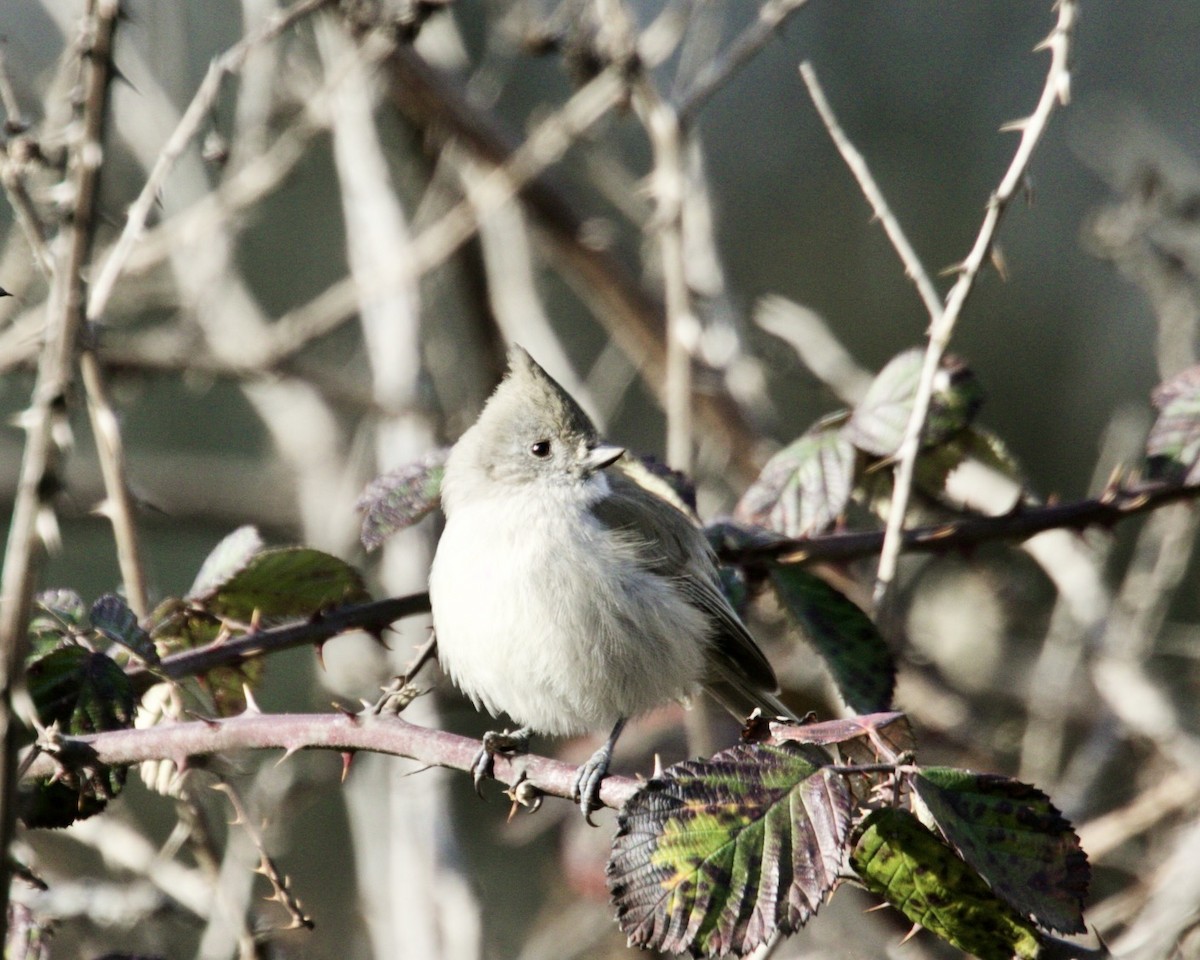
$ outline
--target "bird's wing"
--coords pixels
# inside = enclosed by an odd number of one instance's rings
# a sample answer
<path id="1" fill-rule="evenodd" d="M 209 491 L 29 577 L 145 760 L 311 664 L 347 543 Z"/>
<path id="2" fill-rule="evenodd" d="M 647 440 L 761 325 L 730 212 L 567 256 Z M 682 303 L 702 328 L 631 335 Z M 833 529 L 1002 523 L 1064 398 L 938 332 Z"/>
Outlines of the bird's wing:
<path id="1" fill-rule="evenodd" d="M 778 688 L 773 669 L 720 589 L 715 557 L 704 535 L 691 519 L 672 504 L 648 491 L 616 468 L 607 472 L 612 493 L 590 507 L 596 518 L 607 527 L 645 542 L 645 549 L 638 551 L 641 563 L 650 571 L 678 582 L 691 603 L 704 612 L 716 625 L 711 656 L 712 683 L 733 686 L 746 695 L 774 693 Z M 651 495 L 659 502 L 646 501 Z"/>

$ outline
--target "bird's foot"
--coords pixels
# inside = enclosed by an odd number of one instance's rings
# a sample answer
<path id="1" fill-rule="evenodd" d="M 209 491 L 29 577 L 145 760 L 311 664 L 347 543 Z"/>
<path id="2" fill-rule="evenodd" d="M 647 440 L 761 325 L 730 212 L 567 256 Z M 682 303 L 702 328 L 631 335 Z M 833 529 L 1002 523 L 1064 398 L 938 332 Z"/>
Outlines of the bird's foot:
<path id="1" fill-rule="evenodd" d="M 607 774 L 613 751 L 613 742 L 609 741 L 593 753 L 590 759 L 580 766 L 573 781 L 572 790 L 573 799 L 578 805 L 587 823 L 592 826 L 596 826 L 591 817 L 591 813 L 602 806 L 599 797 L 600 784 Z"/>
<path id="2" fill-rule="evenodd" d="M 481 747 L 472 764 L 472 773 L 476 791 L 482 796 L 482 780 L 493 777 L 494 758 L 497 753 L 508 756 L 527 752 L 531 731 L 527 726 L 511 731 L 490 731 L 484 734 Z"/>

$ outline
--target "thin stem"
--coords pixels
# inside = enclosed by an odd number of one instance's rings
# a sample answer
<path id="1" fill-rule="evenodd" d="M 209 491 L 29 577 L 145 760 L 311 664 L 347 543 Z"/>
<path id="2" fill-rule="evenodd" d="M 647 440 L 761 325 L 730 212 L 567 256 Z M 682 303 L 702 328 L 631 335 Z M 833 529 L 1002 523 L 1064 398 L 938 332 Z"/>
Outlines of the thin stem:
<path id="1" fill-rule="evenodd" d="M 917 254 L 913 249 L 874 178 L 865 159 L 849 139 L 841 127 L 810 62 L 804 61 L 799 69 L 815 107 L 840 154 L 858 181 L 861 189 L 903 264 L 907 276 L 913 281 L 932 320 L 936 323 L 942 314 L 941 298 Z"/>
<path id="2" fill-rule="evenodd" d="M 1031 116 L 1007 127 L 1022 130 L 1021 140 L 1005 175 L 989 202 L 982 225 L 973 247 L 959 269 L 958 279 L 947 295 L 944 310 L 932 316 L 928 345 L 912 411 L 898 452 L 891 506 L 874 591 L 874 603 L 877 610 L 881 608 L 894 577 L 901 547 L 904 519 L 910 495 L 921 436 L 931 403 L 935 378 L 958 319 L 980 269 L 991 251 L 1000 219 L 1021 184 L 1031 157 L 1056 106 L 1068 103 L 1070 84 L 1069 58 L 1073 31 L 1078 15 L 1078 0 L 1058 0 L 1058 20 L 1051 34 L 1038 48 L 1051 50 L 1051 62 L 1040 99 Z"/>
<path id="3" fill-rule="evenodd" d="M 112 524 L 121 574 L 128 606 L 140 620 L 149 613 L 149 601 L 132 497 L 128 485 L 124 447 L 118 419 L 111 405 L 100 364 L 94 349 L 90 346 L 81 352 L 79 360 L 82 381 L 87 395 L 87 405 L 105 489 L 106 498 L 102 511 Z"/>
<path id="4" fill-rule="evenodd" d="M 112 41 L 119 10 L 118 0 L 91 0 L 82 27 L 90 42 L 84 44 L 81 130 L 71 152 L 70 175 L 74 201 L 71 215 L 55 243 L 54 269 L 47 315 L 47 330 L 31 407 L 25 418 L 27 436 L 0 583 L 0 755 L 0 944 L 5 939 L 8 897 L 8 850 L 14 833 L 15 811 L 13 804 L 16 745 L 20 732 L 13 710 L 14 691 L 21 685 L 28 619 L 42 553 L 39 547 L 39 519 L 51 515 L 53 493 L 58 484 L 59 464 L 64 445 L 65 408 L 72 377 L 77 341 L 83 320 L 84 288 L 82 273 L 91 246 L 95 199 L 103 153 L 102 138 L 110 76 Z"/>

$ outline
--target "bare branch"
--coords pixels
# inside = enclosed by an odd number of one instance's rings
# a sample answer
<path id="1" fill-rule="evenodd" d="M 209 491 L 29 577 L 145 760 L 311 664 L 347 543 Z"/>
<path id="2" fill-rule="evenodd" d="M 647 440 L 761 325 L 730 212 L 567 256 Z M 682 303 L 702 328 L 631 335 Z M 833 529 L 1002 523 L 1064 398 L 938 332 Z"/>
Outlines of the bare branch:
<path id="1" fill-rule="evenodd" d="M 913 281 L 932 320 L 936 323 L 942 312 L 941 298 L 918 256 L 912 247 L 872 175 L 865 159 L 849 139 L 841 127 L 810 62 L 806 61 L 799 68 L 814 104 L 834 143 L 857 180 L 876 217 L 880 222 L 904 266 L 906 275 Z"/>
<path id="2" fill-rule="evenodd" d="M 932 317 L 928 345 L 911 415 L 899 449 L 886 535 L 880 557 L 874 593 L 874 604 L 879 610 L 894 578 L 902 541 L 903 524 L 911 491 L 921 434 L 929 411 L 935 379 L 956 323 L 980 269 L 991 251 L 999 221 L 1022 181 L 1029 162 L 1054 109 L 1068 100 L 1070 80 L 1069 60 L 1073 30 L 1078 14 L 1078 0 L 1058 0 L 1058 20 L 1051 34 L 1041 46 L 1051 51 L 1051 62 L 1040 99 L 1032 115 L 1020 124 L 1021 140 L 1007 171 L 989 202 L 982 225 L 973 247 L 959 269 L 958 279 L 947 295 L 944 310 Z"/>
<path id="3" fill-rule="evenodd" d="M 50 501 L 56 488 L 59 462 L 66 440 L 65 403 L 72 379 L 78 337 L 83 321 L 83 268 L 91 246 L 95 199 L 103 153 L 102 137 L 111 67 L 112 40 L 119 11 L 117 0 L 91 0 L 84 22 L 82 127 L 70 152 L 72 214 L 56 241 L 50 301 L 47 310 L 47 327 L 31 409 L 25 414 L 26 443 L 0 583 L 0 787 L 0 850 L 9 850 L 16 816 L 11 802 L 18 728 L 13 711 L 13 695 L 22 677 L 27 625 L 40 559 L 38 518 L 52 517 Z M 0 942 L 4 942 L 8 897 L 7 857 L 0 865 Z"/>

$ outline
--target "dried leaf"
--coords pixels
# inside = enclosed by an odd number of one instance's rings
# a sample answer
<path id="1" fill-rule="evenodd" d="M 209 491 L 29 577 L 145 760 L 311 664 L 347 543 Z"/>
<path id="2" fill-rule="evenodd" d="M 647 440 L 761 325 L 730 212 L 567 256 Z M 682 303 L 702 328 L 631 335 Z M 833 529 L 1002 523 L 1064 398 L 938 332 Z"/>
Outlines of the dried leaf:
<path id="1" fill-rule="evenodd" d="M 381 476 L 372 481 L 360 496 L 356 504 L 357 509 L 364 514 L 359 538 L 367 550 L 374 550 L 393 534 L 415 524 L 440 505 L 441 486 L 445 464 L 451 449 L 443 448 L 432 452 L 415 462 Z"/>
<path id="2" fill-rule="evenodd" d="M 1146 445 L 1150 477 L 1184 485 L 1200 484 L 1200 364 L 1184 370 L 1161 385 L 1153 393 L 1153 401 L 1160 413 L 1149 434 Z"/>
<path id="3" fill-rule="evenodd" d="M 638 792 L 622 810 L 607 874 L 620 925 L 634 945 L 669 953 L 687 951 L 697 955 L 744 954 L 778 932 L 792 933 L 816 912 L 835 882 L 843 858 L 850 813 L 850 796 L 841 778 L 822 767 L 814 748 L 790 744 L 778 746 L 740 745 L 704 761 L 691 761 L 673 766 Z"/>
<path id="4" fill-rule="evenodd" d="M 825 530 L 839 518 L 849 502 L 854 483 L 857 453 L 841 429 L 848 415 L 841 413 L 824 419 L 769 460 L 754 483 L 745 492 L 734 510 L 735 520 L 752 524 L 792 537 L 802 537 Z"/>

